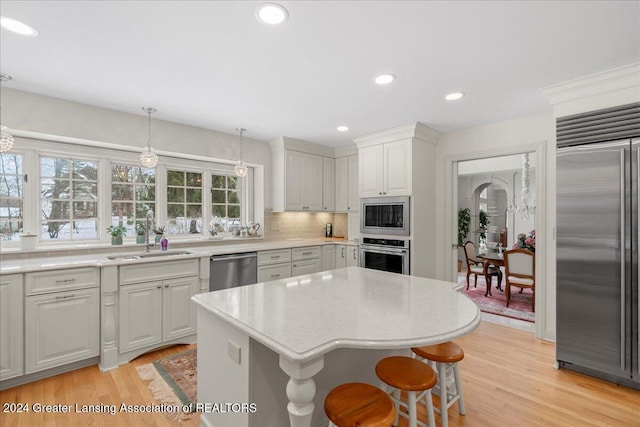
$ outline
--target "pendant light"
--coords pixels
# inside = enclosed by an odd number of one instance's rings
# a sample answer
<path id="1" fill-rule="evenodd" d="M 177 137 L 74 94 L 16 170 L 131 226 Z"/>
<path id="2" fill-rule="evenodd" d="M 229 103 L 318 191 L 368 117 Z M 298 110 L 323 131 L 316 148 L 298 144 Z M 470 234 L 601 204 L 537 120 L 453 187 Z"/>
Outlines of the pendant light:
<path id="1" fill-rule="evenodd" d="M 529 197 L 529 183 L 530 185 L 529 176 L 530 169 L 529 158 L 529 153 L 524 153 L 522 156 L 521 188 L 520 201 L 520 205 L 513 201 L 510 204 L 507 210 L 508 214 L 520 213 L 523 220 L 527 220 L 536 213 L 535 201 L 530 204 Z"/>
<path id="2" fill-rule="evenodd" d="M 151 114 L 157 111 L 154 107 L 142 107 L 143 111 L 145 111 L 148 115 L 148 138 L 146 150 L 140 154 L 140 161 L 143 166 L 150 168 L 152 168 L 156 166 L 158 162 L 158 156 L 153 150 L 150 143 L 151 139 Z"/>
<path id="3" fill-rule="evenodd" d="M 236 128 L 236 131 L 240 133 L 240 137 L 241 153 L 240 159 L 237 163 L 234 168 L 235 174 L 240 177 L 245 177 L 248 172 L 248 168 L 243 160 L 243 134 L 247 130 L 244 128 Z"/>
<path id="4" fill-rule="evenodd" d="M 6 152 L 10 151 L 13 147 L 15 142 L 13 136 L 7 131 L 7 127 L 2 124 L 1 109 L 1 98 L 2 100 L 1 91 L 1 83 L 7 81 L 11 80 L 11 76 L 4 74 L 0 74 L 0 152 Z"/>

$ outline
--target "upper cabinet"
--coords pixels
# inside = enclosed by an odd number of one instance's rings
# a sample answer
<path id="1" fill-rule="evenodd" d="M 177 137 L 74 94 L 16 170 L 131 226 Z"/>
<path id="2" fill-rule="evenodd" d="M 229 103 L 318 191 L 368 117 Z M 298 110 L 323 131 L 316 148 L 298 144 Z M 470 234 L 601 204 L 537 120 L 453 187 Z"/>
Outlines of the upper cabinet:
<path id="1" fill-rule="evenodd" d="M 290 211 L 323 211 L 323 158 L 319 156 L 285 149 L 285 210 Z"/>
<path id="2" fill-rule="evenodd" d="M 359 190 L 360 197 L 398 196 L 411 195 L 412 191 L 412 161 L 412 144 L 410 140 L 403 140 L 364 147 L 359 150 Z"/>
<path id="3" fill-rule="evenodd" d="M 323 212 L 333 212 L 336 208 L 336 173 L 335 169 L 336 167 L 336 160 L 332 158 L 323 157 L 323 207 Z"/>
<path id="4" fill-rule="evenodd" d="M 336 158 L 336 165 L 335 206 L 335 211 L 340 212 L 355 212 L 359 210 L 359 200 L 358 173 L 359 175 L 358 155 L 353 155 L 349 156 Z"/>

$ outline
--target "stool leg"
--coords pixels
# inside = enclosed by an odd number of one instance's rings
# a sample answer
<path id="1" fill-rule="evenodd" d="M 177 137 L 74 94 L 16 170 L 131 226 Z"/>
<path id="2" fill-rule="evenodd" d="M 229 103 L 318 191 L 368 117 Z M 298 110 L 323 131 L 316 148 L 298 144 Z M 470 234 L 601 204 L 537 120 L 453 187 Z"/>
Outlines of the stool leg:
<path id="1" fill-rule="evenodd" d="M 459 413 L 464 416 L 466 412 L 463 398 L 461 380 L 460 380 L 458 363 L 454 363 L 454 377 L 456 390 L 458 397 L 458 403 Z"/>
<path id="2" fill-rule="evenodd" d="M 436 427 L 435 420 L 433 404 L 431 390 L 429 390 L 425 393 L 426 411 L 427 411 L 428 425 L 430 427 Z"/>
<path id="3" fill-rule="evenodd" d="M 416 396 L 416 391 L 408 391 L 408 407 L 409 423 L 409 427 L 417 427 L 417 419 Z"/>
<path id="4" fill-rule="evenodd" d="M 329 420 L 329 422 L 328 427 L 337 427 L 333 422 Z"/>
<path id="5" fill-rule="evenodd" d="M 446 371 L 446 363 L 437 363 L 438 371 L 438 381 L 440 388 L 440 404 L 441 426 L 444 427 L 448 427 L 448 410 L 447 412 L 448 404 L 447 382 Z"/>
<path id="6" fill-rule="evenodd" d="M 394 405 L 396 410 L 396 414 L 393 425 L 397 427 L 399 423 L 400 409 L 399 403 L 401 396 L 401 390 L 399 389 L 395 389 L 391 392 L 394 394 L 396 400 L 394 400 Z"/>

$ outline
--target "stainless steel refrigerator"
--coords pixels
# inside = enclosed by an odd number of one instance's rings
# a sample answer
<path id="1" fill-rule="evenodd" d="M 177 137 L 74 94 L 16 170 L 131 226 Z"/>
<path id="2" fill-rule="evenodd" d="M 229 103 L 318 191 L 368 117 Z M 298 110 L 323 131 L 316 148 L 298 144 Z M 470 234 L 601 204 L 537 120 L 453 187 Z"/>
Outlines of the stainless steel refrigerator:
<path id="1" fill-rule="evenodd" d="M 640 326 L 638 312 L 639 301 L 638 278 L 640 274 L 638 261 L 639 227 L 638 218 L 640 147 L 640 138 L 627 138 L 622 140 L 574 145 L 570 142 L 557 149 L 557 327 L 556 358 L 560 367 L 570 369 L 635 388 L 640 389 L 640 356 L 638 341 Z"/>

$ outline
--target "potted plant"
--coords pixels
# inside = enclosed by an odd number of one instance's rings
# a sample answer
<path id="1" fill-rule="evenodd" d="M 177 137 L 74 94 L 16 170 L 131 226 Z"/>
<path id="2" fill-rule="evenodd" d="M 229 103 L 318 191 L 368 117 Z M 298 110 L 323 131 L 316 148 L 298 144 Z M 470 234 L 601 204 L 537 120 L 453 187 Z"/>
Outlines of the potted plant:
<path id="1" fill-rule="evenodd" d="M 123 241 L 123 236 L 125 236 L 127 230 L 125 226 L 119 225 L 111 225 L 107 228 L 107 232 L 111 235 L 111 245 L 122 245 Z"/>
<path id="2" fill-rule="evenodd" d="M 146 229 L 143 223 L 137 223 L 136 226 L 136 242 L 137 244 L 141 244 L 145 243 L 145 239 Z"/>
<path id="3" fill-rule="evenodd" d="M 480 243 L 485 243 L 486 245 L 486 235 L 488 227 L 489 222 L 489 217 L 487 213 L 483 210 L 479 210 L 479 239 Z"/>
<path id="4" fill-rule="evenodd" d="M 155 243 L 158 244 L 159 244 L 164 234 L 165 228 L 164 226 L 156 226 L 153 231 L 155 235 Z"/>
<path id="5" fill-rule="evenodd" d="M 458 248 L 462 247 L 467 236 L 469 232 L 471 220 L 471 214 L 469 208 L 465 208 L 458 211 Z M 458 263 L 458 271 L 460 272 L 462 269 L 462 256 L 463 255 L 459 254 Z"/>

